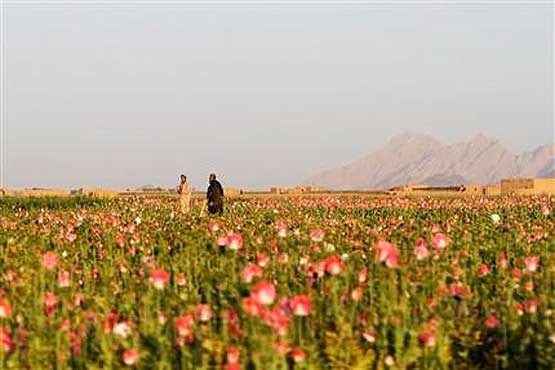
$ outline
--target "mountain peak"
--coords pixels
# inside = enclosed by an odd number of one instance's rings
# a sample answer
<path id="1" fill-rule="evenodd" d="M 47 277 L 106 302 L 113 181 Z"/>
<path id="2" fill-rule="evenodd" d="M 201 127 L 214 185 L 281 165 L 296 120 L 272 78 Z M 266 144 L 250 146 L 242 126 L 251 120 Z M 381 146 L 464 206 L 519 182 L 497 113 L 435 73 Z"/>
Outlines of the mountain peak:
<path id="1" fill-rule="evenodd" d="M 555 165 L 554 152 L 549 145 L 530 153 L 515 155 L 501 144 L 498 140 L 479 133 L 466 141 L 447 146 L 429 135 L 408 131 L 394 137 L 382 148 L 358 160 L 339 168 L 326 171 L 310 178 L 306 183 L 330 189 L 383 189 L 411 183 L 424 183 L 442 185 L 459 185 L 463 181 L 471 183 L 495 183 L 503 178 L 520 177 L 540 177 L 553 172 Z"/>
<path id="2" fill-rule="evenodd" d="M 494 144 L 499 142 L 497 139 L 489 137 L 480 132 L 469 139 L 471 140 L 467 141 L 471 144 L 484 145 L 489 145 Z"/>

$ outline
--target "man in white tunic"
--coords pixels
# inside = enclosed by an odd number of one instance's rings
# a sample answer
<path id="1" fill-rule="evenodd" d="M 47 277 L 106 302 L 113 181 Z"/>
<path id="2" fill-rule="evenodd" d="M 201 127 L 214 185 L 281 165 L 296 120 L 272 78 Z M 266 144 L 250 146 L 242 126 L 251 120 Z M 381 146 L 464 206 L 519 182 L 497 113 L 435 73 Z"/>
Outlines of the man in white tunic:
<path id="1" fill-rule="evenodd" d="M 177 187 L 177 191 L 180 196 L 180 209 L 182 213 L 187 213 L 190 211 L 191 199 L 192 189 L 191 184 L 187 182 L 187 178 L 183 173 L 180 177 L 180 182 Z"/>

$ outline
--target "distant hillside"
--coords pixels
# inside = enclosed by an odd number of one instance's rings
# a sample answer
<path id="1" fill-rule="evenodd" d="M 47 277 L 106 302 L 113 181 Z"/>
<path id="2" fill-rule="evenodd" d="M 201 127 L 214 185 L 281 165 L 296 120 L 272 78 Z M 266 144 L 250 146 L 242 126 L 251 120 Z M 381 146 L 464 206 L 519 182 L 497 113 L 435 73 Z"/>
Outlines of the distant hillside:
<path id="1" fill-rule="evenodd" d="M 457 175 L 436 174 L 422 181 L 421 185 L 436 186 L 446 186 L 459 185 L 469 183 L 464 177 Z"/>
<path id="2" fill-rule="evenodd" d="M 411 133 L 406 133 L 392 139 L 381 149 L 343 167 L 322 172 L 306 180 L 305 184 L 318 186 L 323 188 L 340 190 L 347 189 L 359 190 L 366 189 L 383 189 L 406 184 L 421 184 L 437 186 L 459 185 L 463 183 L 498 183 L 502 178 L 523 177 L 553 177 L 555 173 L 555 144 L 541 146 L 535 150 L 516 155 L 506 148 L 498 141 L 480 134 L 465 142 L 448 145 L 426 135 Z"/>

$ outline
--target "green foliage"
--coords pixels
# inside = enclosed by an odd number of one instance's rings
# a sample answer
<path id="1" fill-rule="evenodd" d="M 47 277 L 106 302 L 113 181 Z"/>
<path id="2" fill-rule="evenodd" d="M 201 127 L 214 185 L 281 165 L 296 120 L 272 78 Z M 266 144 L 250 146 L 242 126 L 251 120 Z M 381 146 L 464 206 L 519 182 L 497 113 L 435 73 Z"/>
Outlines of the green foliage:
<path id="1" fill-rule="evenodd" d="M 137 350 L 140 356 L 133 366 L 143 369 L 220 369 L 228 365 L 228 350 L 238 349 L 240 369 L 551 369 L 555 367 L 555 198 L 545 197 L 511 197 L 455 199 L 410 199 L 346 197 L 298 198 L 230 200 L 224 215 L 212 218 L 194 212 L 183 216 L 170 198 L 104 200 L 89 198 L 0 198 L 0 305 L 9 303 L 10 313 L 0 311 L 0 368 L 83 369 L 123 368 L 125 350 Z M 277 300 L 251 316 L 242 305 L 261 279 L 276 286 Z M 399 253 L 397 269 L 378 260 L 377 240 L 390 241 Z M 261 253 L 269 257 L 261 276 L 245 282 L 242 272 L 250 264 L 257 264 Z M 312 307 L 308 316 L 295 316 L 290 301 L 296 295 L 308 296 Z M 194 316 L 190 337 L 180 334 L 174 325 L 177 317 Z M 230 234 L 242 236 L 243 244 L 238 250 L 218 245 L 218 240 Z M 328 257 L 340 257 L 345 267 L 336 275 L 325 268 Z M 169 273 L 170 279 L 158 290 L 151 279 L 156 269 Z M 425 239 L 428 256 L 419 261 L 413 252 L 416 240 Z M 433 245 L 439 232 L 452 241 L 441 250 Z M 130 325 L 128 334 L 118 334 L 113 325 L 120 323 Z M 49 252 L 57 258 L 50 270 L 42 259 Z M 210 307 L 210 317 L 201 320 L 200 304 Z M 526 258 L 538 257 L 537 269 L 527 268 Z M 323 230 L 324 240 L 310 240 L 313 230 Z M 47 292 L 57 300 L 49 309 L 46 305 Z M 295 359 L 293 350 L 303 350 L 306 357 Z M 60 283 L 63 273 L 68 273 L 69 283 Z M 367 269 L 368 279 L 358 277 L 362 269 Z M 285 225 L 285 234 L 278 235 L 279 225 Z M 500 215 L 500 223 L 492 221 L 493 213 Z"/>
<path id="2" fill-rule="evenodd" d="M 81 196 L 67 197 L 45 196 L 47 197 L 0 197 L 0 210 L 12 210 L 16 209 L 27 210 L 39 209 L 58 210 L 69 210 L 77 208 L 96 208 L 105 207 L 109 204 L 109 200 L 98 198 Z"/>

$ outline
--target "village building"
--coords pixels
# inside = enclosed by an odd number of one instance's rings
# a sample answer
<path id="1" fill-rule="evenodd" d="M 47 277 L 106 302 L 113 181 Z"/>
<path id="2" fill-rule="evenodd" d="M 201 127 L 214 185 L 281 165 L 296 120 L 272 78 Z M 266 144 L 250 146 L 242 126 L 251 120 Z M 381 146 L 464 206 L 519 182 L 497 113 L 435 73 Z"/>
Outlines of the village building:
<path id="1" fill-rule="evenodd" d="M 225 197 L 230 198 L 235 198 L 239 197 L 243 194 L 243 190 L 239 188 L 231 187 L 227 187 L 225 188 L 224 189 L 224 193 Z"/>
<path id="2" fill-rule="evenodd" d="M 502 194 L 538 195 L 536 194 L 551 194 L 555 195 L 555 178 L 530 178 L 526 179 L 502 179 L 500 186 Z"/>
<path id="3" fill-rule="evenodd" d="M 439 187 L 420 185 L 407 185 L 394 187 L 389 190 L 389 194 L 394 195 L 400 195 L 431 196 L 435 195 L 444 196 L 481 196 L 479 195 L 494 196 L 504 194 L 534 195 L 547 194 L 555 194 L 555 178 L 531 178 L 529 179 L 503 179 L 500 184 L 484 185 L 474 184 L 470 184 L 451 186 L 437 186 Z"/>

